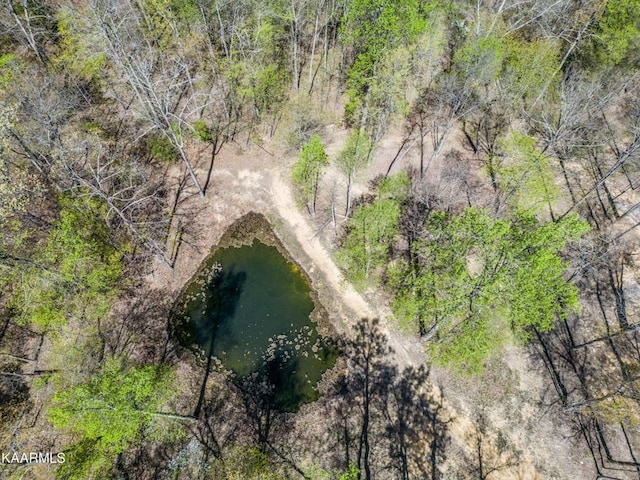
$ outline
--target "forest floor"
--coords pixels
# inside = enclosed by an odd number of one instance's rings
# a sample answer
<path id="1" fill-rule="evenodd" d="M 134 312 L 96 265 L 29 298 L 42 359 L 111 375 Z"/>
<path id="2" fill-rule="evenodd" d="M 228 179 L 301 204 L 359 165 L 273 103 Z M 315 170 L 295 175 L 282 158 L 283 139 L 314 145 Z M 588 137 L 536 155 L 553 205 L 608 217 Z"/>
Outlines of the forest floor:
<path id="1" fill-rule="evenodd" d="M 250 212 L 259 212 L 267 218 L 287 249 L 309 276 L 322 304 L 330 307 L 330 321 L 338 332 L 345 332 L 362 317 L 379 317 L 393 352 L 393 360 L 399 368 L 426 363 L 427 358 L 419 338 L 401 331 L 394 321 L 381 291 L 358 292 L 342 275 L 331 254 L 340 220 L 335 228 L 332 215 L 326 209 L 313 218 L 297 203 L 290 186 L 290 168 L 295 159 L 294 153 L 286 161 L 271 154 L 269 146 L 231 144 L 226 146 L 216 161 L 205 203 L 195 194 L 180 207 L 189 214 L 188 235 L 181 246 L 173 270 L 157 260 L 147 279 L 150 287 L 168 290 L 174 299 L 232 222 Z M 442 389 L 448 416 L 452 418 L 449 428 L 452 444 L 448 462 L 460 461 L 459 453 L 473 458 L 479 447 L 475 433 L 482 418 L 488 421 L 488 438 L 496 440 L 482 446 L 494 470 L 490 479 L 563 479 L 588 478 L 590 471 L 587 453 L 574 459 L 576 450 L 567 427 L 557 424 L 550 408 L 542 406 L 546 393 L 540 367 L 534 367 L 525 349 L 513 346 L 500 358 L 495 359 L 481 378 L 460 378 L 441 368 L 431 368 L 434 388 Z M 399 131 L 384 138 L 370 167 L 357 180 L 353 195 L 365 191 L 369 180 L 386 171 L 388 159 L 393 157 L 400 142 Z M 330 169 L 323 182 L 325 196 L 344 197 L 344 185 L 336 169 Z M 347 134 L 335 128 L 327 149 L 330 155 L 338 150 Z M 416 160 L 416 155 L 408 155 L 394 166 L 394 172 Z M 177 165 L 171 174 L 176 182 L 180 172 Z M 208 152 L 201 152 L 204 159 Z"/>

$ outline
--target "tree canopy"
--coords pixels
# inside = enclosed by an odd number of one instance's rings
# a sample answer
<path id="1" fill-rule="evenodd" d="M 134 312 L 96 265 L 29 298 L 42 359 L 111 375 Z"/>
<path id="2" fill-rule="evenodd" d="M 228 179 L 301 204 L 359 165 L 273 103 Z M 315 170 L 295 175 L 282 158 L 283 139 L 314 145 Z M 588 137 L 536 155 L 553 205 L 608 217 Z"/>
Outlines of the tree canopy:
<path id="1" fill-rule="evenodd" d="M 458 216 L 436 211 L 429 215 L 424 226 L 426 235 L 413 245 L 412 260 L 398 259 L 388 268 L 388 285 L 394 296 L 393 309 L 405 327 L 432 340 L 430 347 L 435 361 L 452 365 L 465 372 L 478 372 L 487 358 L 496 354 L 508 338 L 507 331 L 521 341 L 529 339 L 532 329 L 547 331 L 578 307 L 578 290 L 564 279 L 567 264 L 560 255 L 567 242 L 578 239 L 589 227 L 576 216 L 569 216 L 561 221 L 542 224 L 530 213 L 516 212 L 512 218 L 494 219 L 484 211 L 470 207 Z"/>
<path id="2" fill-rule="evenodd" d="M 171 387 L 174 377 L 172 370 L 162 366 L 132 367 L 125 366 L 121 359 L 113 358 L 105 363 L 100 373 L 87 382 L 55 393 L 53 397 L 49 415 L 52 423 L 58 428 L 68 429 L 81 436 L 73 450 L 78 449 L 80 453 L 80 461 L 76 460 L 58 473 L 69 478 L 86 478 L 91 475 L 102 474 L 112 463 L 116 456 L 126 450 L 132 443 L 140 440 L 166 437 L 167 427 L 160 409 L 172 393 Z"/>

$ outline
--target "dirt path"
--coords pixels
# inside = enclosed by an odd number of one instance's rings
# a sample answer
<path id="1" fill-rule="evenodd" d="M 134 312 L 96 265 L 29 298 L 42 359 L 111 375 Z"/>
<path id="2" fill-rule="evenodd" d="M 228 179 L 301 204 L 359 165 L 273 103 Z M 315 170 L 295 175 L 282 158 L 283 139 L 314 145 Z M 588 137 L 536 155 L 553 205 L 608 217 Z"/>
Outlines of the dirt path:
<path id="1" fill-rule="evenodd" d="M 229 225 L 239 217 L 251 211 L 262 213 L 271 221 L 278 236 L 309 275 L 322 303 L 330 310 L 330 317 L 338 331 L 346 331 L 362 317 L 379 317 L 392 349 L 393 357 L 399 368 L 422 364 L 427 361 L 421 341 L 414 336 L 402 333 L 394 323 L 383 299 L 373 297 L 380 292 L 360 294 L 344 277 L 331 256 L 328 238 L 320 232 L 310 216 L 301 210 L 297 204 L 289 183 L 290 162 L 276 158 L 256 148 L 247 149 L 239 148 L 228 148 L 217 161 L 205 206 L 197 196 L 192 202 L 199 207 L 192 226 L 192 235 L 183 247 L 173 270 L 158 262 L 150 279 L 152 285 L 168 287 L 176 293 L 193 274 L 209 251 Z M 530 364 L 519 357 L 524 352 L 518 352 L 516 357 L 524 361 L 498 365 L 496 369 L 512 372 L 519 377 L 519 386 L 512 393 L 514 410 L 522 411 L 534 409 L 526 419 L 532 425 L 516 429 L 526 418 L 513 414 L 512 425 L 505 425 L 505 433 L 513 445 L 523 452 L 516 471 L 494 472 L 495 480 L 513 478 L 572 478 L 564 474 L 540 477 L 539 465 L 554 465 L 554 455 L 560 452 L 566 458 L 570 450 L 561 437 L 565 432 L 557 432 L 549 418 L 542 418 L 535 408 L 535 399 L 527 398 L 541 387 L 536 384 L 539 377 Z M 453 420 L 449 425 L 449 433 L 458 452 L 463 451 L 473 458 L 475 448 L 470 436 L 475 429 L 471 413 L 476 409 L 479 378 L 475 382 L 455 381 L 448 372 L 437 368 L 432 380 L 444 388 L 446 409 Z M 498 394 L 493 400 L 498 405 L 487 405 L 487 413 L 495 425 L 504 423 L 503 400 Z M 499 391 L 502 385 L 499 381 L 487 388 L 492 391 Z M 364 188 L 367 182 L 366 178 L 360 180 L 359 187 Z M 540 436 L 533 443 L 530 434 Z M 554 448 L 544 448 L 547 443 Z"/>
<path id="2" fill-rule="evenodd" d="M 382 319 L 383 332 L 389 337 L 390 345 L 394 352 L 394 356 L 401 368 L 411 365 L 418 365 L 426 360 L 418 341 L 391 329 L 385 320 L 389 318 L 389 313 L 379 306 L 374 306 L 365 300 L 344 277 L 320 240 L 319 235 L 315 231 L 308 217 L 303 214 L 297 206 L 290 187 L 283 179 L 280 173 L 271 174 L 270 185 L 274 209 L 285 222 L 313 264 L 308 273 L 314 277 L 316 269 L 320 271 L 324 280 L 329 288 L 340 297 L 335 299 L 343 303 L 353 315 L 352 326 L 359 319 L 365 317 Z"/>
<path id="3" fill-rule="evenodd" d="M 273 171 L 266 175 L 261 175 L 261 180 L 268 183 L 273 210 L 283 222 L 284 236 L 292 235 L 303 250 L 308 262 L 306 269 L 314 282 L 323 284 L 319 292 L 323 303 L 333 310 L 340 311 L 337 304 L 343 304 L 349 311 L 331 315 L 336 322 L 342 317 L 345 323 L 336 327 L 351 327 L 362 317 L 377 317 L 382 319 L 382 330 L 387 335 L 392 352 L 392 359 L 400 369 L 410 366 L 423 365 L 427 360 L 423 346 L 415 336 L 402 333 L 392 322 L 390 312 L 382 305 L 367 301 L 343 276 L 321 239 L 309 216 L 302 212 L 296 204 L 291 188 L 286 181 L 285 171 Z M 452 419 L 448 429 L 456 449 L 464 450 L 471 458 L 474 454 L 472 436 L 475 427 L 466 410 L 469 405 L 464 405 L 464 399 L 455 399 L 458 406 L 454 407 L 446 397 L 443 403 L 447 416 Z M 521 458 L 517 474 L 520 478 L 529 479 L 539 478 L 536 471 L 534 458 L 526 455 Z M 493 472 L 496 479 L 511 479 L 515 471 Z M 442 379 L 446 373 L 441 368 L 436 378 Z M 325 297 L 331 295 L 331 299 L 323 298 L 323 292 Z M 432 386 L 436 391 L 441 390 L 436 386 Z"/>
<path id="4" fill-rule="evenodd" d="M 341 273 L 322 244 L 316 232 L 312 228 L 310 224 L 299 210 L 291 193 L 290 187 L 281 180 L 280 175 L 273 175 L 271 179 L 270 191 L 273 201 L 273 205 L 277 213 L 287 224 L 289 229 L 294 233 L 295 237 L 311 260 L 315 268 L 319 269 L 324 275 L 325 279 L 336 292 L 340 292 L 341 299 L 358 317 L 367 317 L 378 316 L 373 309 L 355 290 L 352 286 L 345 281 Z M 308 273 L 313 274 L 314 270 Z"/>

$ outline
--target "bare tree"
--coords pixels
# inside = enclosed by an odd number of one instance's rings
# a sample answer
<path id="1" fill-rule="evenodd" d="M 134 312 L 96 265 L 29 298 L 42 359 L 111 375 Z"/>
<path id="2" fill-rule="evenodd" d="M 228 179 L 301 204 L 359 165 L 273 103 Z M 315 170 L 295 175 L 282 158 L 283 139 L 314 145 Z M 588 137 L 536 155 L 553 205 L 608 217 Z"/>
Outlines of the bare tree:
<path id="1" fill-rule="evenodd" d="M 94 3 L 92 9 L 100 33 L 112 60 L 116 66 L 123 74 L 129 88 L 137 100 L 138 111 L 150 124 L 150 128 L 158 130 L 171 144 L 177 151 L 200 195 L 204 196 L 204 191 L 186 151 L 186 140 L 190 127 L 188 122 L 201 107 L 198 103 L 200 98 L 193 89 L 192 66 L 186 58 L 179 56 L 168 57 L 152 44 L 144 33 L 143 20 L 131 4 L 111 3 L 105 0 Z M 129 103 L 123 96 L 114 91 L 115 98 L 124 105 Z"/>
<path id="2" fill-rule="evenodd" d="M 10 0 L 4 0 L 0 6 L 0 25 L 5 34 L 9 34 L 32 51 L 42 64 L 47 64 L 49 60 L 46 44 L 56 36 L 54 15 L 50 6 L 44 2 L 37 1 L 33 2 L 25 0 L 14 2 Z"/>

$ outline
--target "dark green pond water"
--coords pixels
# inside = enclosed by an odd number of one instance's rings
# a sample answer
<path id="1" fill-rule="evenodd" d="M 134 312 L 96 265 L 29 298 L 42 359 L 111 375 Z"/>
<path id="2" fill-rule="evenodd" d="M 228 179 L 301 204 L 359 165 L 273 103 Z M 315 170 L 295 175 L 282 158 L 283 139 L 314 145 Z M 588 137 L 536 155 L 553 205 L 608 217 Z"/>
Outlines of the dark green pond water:
<path id="1" fill-rule="evenodd" d="M 294 412 L 301 404 L 317 399 L 315 387 L 323 372 L 335 363 L 336 351 L 320 336 L 309 316 L 315 306 L 310 294 L 310 285 L 298 267 L 284 258 L 276 248 L 254 240 L 253 245 L 220 249 L 208 258 L 202 271 L 186 289 L 178 305 L 182 316 L 180 338 L 187 344 L 197 343 L 207 352 L 219 358 L 225 367 L 241 377 L 251 374 L 261 375 L 275 390 L 275 402 L 280 409 Z"/>

